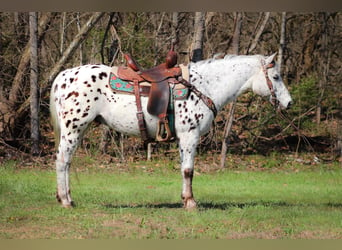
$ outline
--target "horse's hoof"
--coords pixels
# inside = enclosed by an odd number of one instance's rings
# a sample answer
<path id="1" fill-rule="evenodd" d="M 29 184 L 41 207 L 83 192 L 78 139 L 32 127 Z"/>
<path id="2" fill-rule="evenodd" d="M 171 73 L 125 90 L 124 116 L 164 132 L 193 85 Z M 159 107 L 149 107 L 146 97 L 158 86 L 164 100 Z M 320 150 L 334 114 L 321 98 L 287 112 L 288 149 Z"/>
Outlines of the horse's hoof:
<path id="1" fill-rule="evenodd" d="M 188 199 L 184 201 L 184 208 L 187 210 L 192 211 L 190 210 L 195 210 L 197 207 L 195 200 L 192 198 L 190 199 Z"/>
<path id="2" fill-rule="evenodd" d="M 62 207 L 65 208 L 71 208 L 75 207 L 75 203 L 72 201 L 68 203 L 64 203 L 64 205 L 62 202 Z"/>

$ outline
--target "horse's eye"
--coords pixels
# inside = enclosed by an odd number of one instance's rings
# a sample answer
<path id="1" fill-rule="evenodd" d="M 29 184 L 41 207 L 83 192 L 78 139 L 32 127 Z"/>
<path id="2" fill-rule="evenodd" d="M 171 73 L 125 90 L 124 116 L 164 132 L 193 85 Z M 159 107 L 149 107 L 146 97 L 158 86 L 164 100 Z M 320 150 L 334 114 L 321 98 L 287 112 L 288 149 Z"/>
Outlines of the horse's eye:
<path id="1" fill-rule="evenodd" d="M 279 79 L 279 75 L 274 75 L 273 78 L 274 80 L 278 80 Z"/>

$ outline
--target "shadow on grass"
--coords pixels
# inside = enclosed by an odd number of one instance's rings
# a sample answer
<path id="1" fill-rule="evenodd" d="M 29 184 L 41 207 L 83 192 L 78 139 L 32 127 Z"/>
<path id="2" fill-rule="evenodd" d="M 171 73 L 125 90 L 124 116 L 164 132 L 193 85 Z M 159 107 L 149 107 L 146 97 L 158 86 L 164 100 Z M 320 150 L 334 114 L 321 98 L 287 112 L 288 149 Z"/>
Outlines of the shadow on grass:
<path id="1" fill-rule="evenodd" d="M 260 206 L 267 207 L 294 207 L 317 206 L 321 206 L 335 208 L 342 209 L 342 203 L 326 203 L 322 204 L 298 203 L 290 203 L 282 201 L 261 201 L 255 202 L 247 202 L 243 203 L 233 202 L 218 203 L 210 202 L 198 202 L 197 206 L 199 210 L 215 209 L 224 210 L 228 210 L 232 208 L 237 208 L 244 209 L 244 208 Z M 154 204 L 149 203 L 145 204 L 128 204 L 124 205 L 120 204 L 102 204 L 106 208 L 112 209 L 125 208 L 156 208 L 154 209 L 168 208 L 173 209 L 177 208 L 181 208 L 184 206 L 180 203 L 156 203 Z"/>

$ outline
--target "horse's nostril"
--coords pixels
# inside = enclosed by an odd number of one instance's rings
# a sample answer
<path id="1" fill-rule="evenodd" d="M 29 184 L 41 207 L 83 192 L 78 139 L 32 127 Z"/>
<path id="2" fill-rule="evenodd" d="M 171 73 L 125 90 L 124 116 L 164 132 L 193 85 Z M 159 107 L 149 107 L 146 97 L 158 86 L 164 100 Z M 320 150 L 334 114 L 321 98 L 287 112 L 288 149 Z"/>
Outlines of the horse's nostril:
<path id="1" fill-rule="evenodd" d="M 288 104 L 286 109 L 290 109 L 292 105 L 292 101 L 291 100 Z"/>

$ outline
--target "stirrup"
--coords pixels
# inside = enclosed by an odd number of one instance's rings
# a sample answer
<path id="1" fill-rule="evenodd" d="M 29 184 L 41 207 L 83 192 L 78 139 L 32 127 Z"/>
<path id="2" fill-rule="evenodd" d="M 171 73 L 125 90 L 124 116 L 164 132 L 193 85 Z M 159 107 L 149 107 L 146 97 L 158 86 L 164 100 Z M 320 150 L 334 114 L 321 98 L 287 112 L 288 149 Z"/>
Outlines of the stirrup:
<path id="1" fill-rule="evenodd" d="M 172 133 L 170 128 L 169 125 L 167 118 L 166 118 L 162 120 L 157 121 L 159 122 L 158 123 L 156 135 L 156 141 L 164 142 L 169 141 L 172 137 Z"/>

